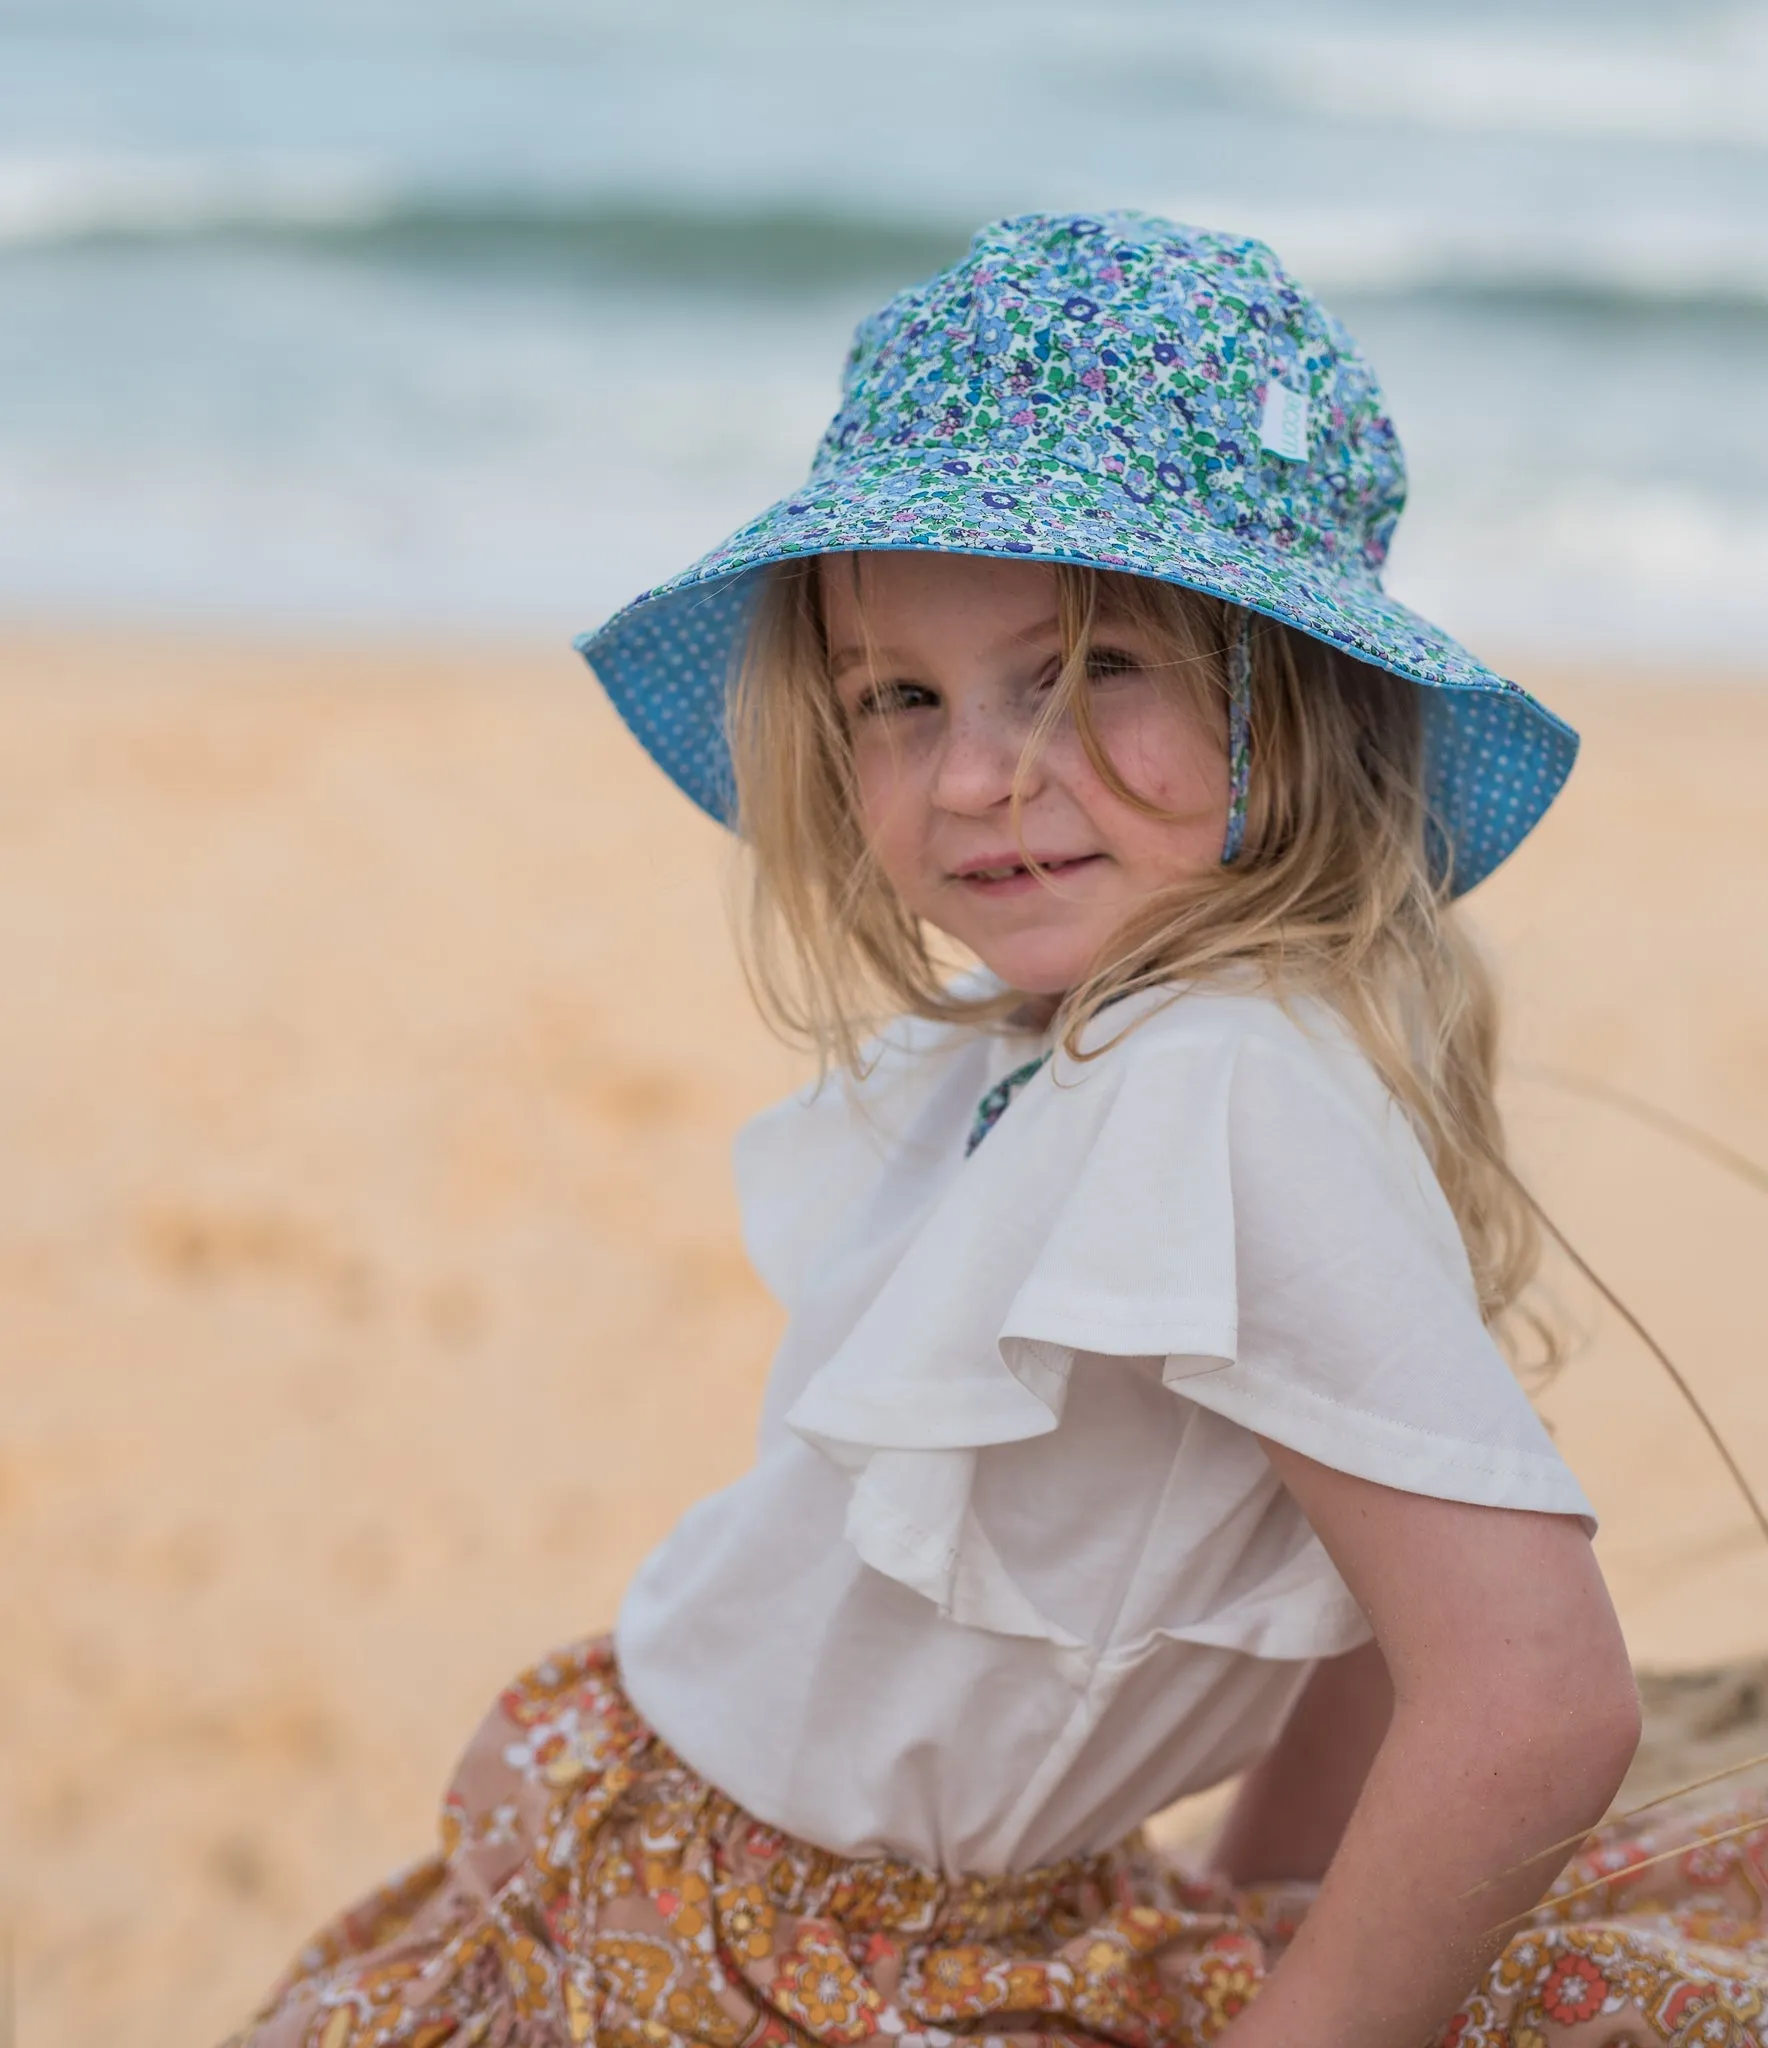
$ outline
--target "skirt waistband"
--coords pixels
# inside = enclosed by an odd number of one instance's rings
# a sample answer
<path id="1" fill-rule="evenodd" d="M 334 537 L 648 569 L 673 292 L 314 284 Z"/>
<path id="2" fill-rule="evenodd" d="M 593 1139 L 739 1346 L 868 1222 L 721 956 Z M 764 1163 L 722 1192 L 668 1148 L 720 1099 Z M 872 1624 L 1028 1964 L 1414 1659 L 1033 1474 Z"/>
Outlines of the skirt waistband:
<path id="1" fill-rule="evenodd" d="M 1143 1846 L 1139 1833 L 1112 1850 L 1008 1874 L 950 1876 L 886 1856 L 856 1858 L 836 1854 L 766 1824 L 700 1776 L 644 1721 L 623 1690 L 611 1639 L 601 1638 L 561 1652 L 526 1671 L 500 1698 L 504 1715 L 526 1733 L 522 1761 L 537 1765 L 550 1784 L 589 1798 L 606 1817 L 639 1820 L 639 1842 L 648 1852 L 674 1858 L 694 1841 L 706 1844 L 717 1869 L 765 1867 L 767 1895 L 777 1910 L 830 1920 L 854 1933 L 984 1940 L 1009 1939 L 1066 1919 L 1085 1926 L 1121 1891 L 1129 1862 Z"/>

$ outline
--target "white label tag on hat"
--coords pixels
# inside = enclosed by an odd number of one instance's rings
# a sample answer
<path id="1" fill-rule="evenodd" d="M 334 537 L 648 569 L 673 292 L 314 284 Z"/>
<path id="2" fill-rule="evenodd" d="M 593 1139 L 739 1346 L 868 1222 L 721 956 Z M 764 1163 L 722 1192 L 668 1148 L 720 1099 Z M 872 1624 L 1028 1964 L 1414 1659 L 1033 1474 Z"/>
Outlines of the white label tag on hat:
<path id="1" fill-rule="evenodd" d="M 1268 385 L 1259 431 L 1262 448 L 1287 460 L 1304 462 L 1308 459 L 1309 403 L 1307 393 L 1284 385 L 1273 377 Z"/>

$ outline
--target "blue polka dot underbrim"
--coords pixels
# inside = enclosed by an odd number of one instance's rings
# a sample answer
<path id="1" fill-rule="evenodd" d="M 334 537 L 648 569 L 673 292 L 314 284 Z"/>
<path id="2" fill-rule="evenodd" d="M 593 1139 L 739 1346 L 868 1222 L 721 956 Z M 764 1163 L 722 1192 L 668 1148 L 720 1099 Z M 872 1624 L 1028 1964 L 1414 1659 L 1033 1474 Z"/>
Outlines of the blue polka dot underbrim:
<path id="1" fill-rule="evenodd" d="M 1379 574 L 1404 497 L 1404 460 L 1372 374 L 1341 327 L 1289 279 L 1264 245 L 1132 214 L 1027 217 L 982 230 L 964 261 L 894 301 L 858 329 L 839 410 L 804 486 L 577 644 L 635 735 L 675 782 L 711 815 L 730 823 L 735 808 L 725 724 L 729 691 L 768 567 L 828 551 L 908 549 L 1080 564 L 1160 579 L 1234 602 L 1423 686 L 1426 787 L 1437 868 L 1458 895 L 1488 875 L 1534 827 L 1568 777 L 1579 743 L 1571 727 L 1382 589 Z"/>

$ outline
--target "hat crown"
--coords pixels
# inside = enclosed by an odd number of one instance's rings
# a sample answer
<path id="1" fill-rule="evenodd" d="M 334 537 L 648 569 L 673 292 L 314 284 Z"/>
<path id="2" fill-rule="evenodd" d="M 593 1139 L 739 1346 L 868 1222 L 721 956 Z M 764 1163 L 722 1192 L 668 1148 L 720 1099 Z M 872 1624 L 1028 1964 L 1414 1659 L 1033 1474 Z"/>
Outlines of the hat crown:
<path id="1" fill-rule="evenodd" d="M 1340 325 L 1291 279 L 1265 244 L 1125 211 L 1090 215 L 1026 215 L 984 227 L 960 262 L 898 297 L 859 326 L 846 368 L 841 407 L 819 447 L 811 482 L 827 479 L 858 460 L 928 463 L 954 476 L 997 474 L 1005 502 L 1028 468 L 1082 474 L 1113 487 L 1152 524 L 1178 517 L 1374 584 L 1405 498 L 1404 458 L 1373 373 Z M 1273 452 L 1272 385 L 1290 454 Z"/>

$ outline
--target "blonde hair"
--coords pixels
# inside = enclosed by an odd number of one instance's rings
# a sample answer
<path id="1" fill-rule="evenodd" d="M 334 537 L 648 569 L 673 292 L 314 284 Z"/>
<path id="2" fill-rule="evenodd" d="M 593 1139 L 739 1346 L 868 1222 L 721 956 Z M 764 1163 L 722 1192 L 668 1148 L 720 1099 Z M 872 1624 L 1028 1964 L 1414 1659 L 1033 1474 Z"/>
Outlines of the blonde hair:
<path id="1" fill-rule="evenodd" d="M 1541 1363 L 1557 1356 L 1557 1339 L 1545 1320 L 1518 1307 L 1540 1259 L 1537 1217 L 1509 1168 L 1495 1091 L 1498 1009 L 1494 983 L 1432 867 L 1421 767 L 1419 687 L 1255 615 L 1250 622 L 1251 768 L 1243 846 L 1234 863 L 1178 882 L 1136 908 L 1055 1016 L 1061 1044 L 1080 1059 L 1085 1028 L 1113 999 L 1148 987 L 1250 974 L 1279 998 L 1310 994 L 1337 1012 L 1418 1132 L 1465 1240 L 1485 1319 L 1513 1341 L 1526 1326 Z M 773 1027 L 833 1063 L 858 1070 L 865 1038 L 890 1014 L 979 1024 L 1000 1023 L 1024 998 L 957 996 L 948 985 L 953 962 L 877 871 L 861 829 L 845 720 L 831 680 L 817 558 L 771 571 L 731 696 L 730 731 L 740 830 L 752 857 L 743 950 L 752 991 Z M 1096 770 L 1120 799 L 1159 816 L 1116 772 L 1089 717 L 1089 638 L 1102 611 L 1132 621 L 1166 651 L 1165 675 L 1226 733 L 1229 649 L 1246 616 L 1224 601 L 1149 579 L 1058 564 L 1054 567 L 1063 667 L 1025 750 L 1028 761 L 1058 720 L 1071 720 Z"/>

